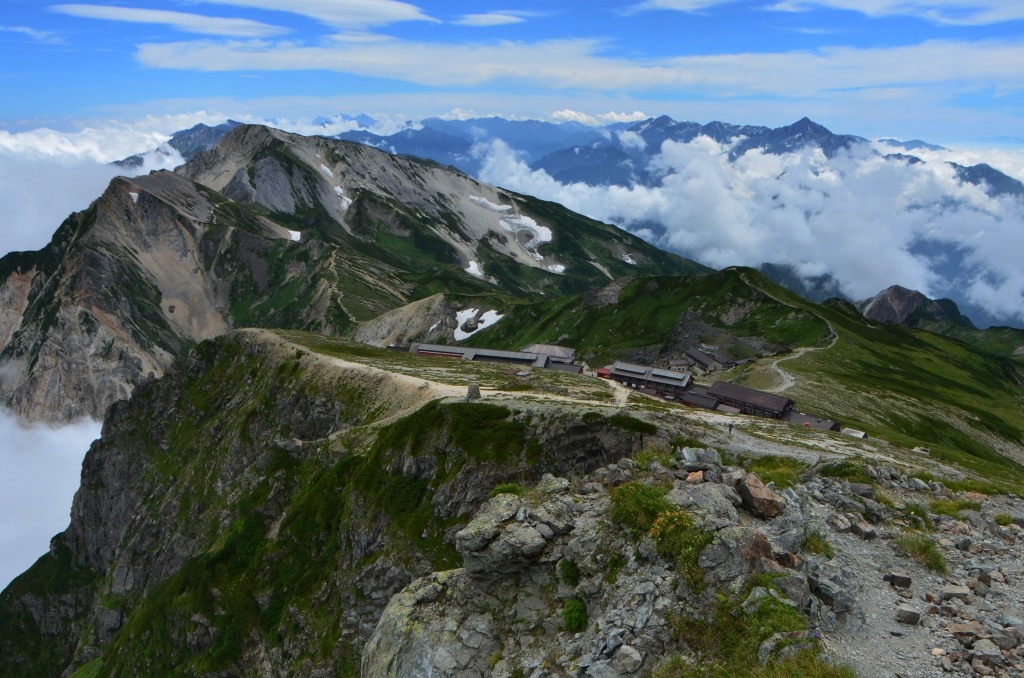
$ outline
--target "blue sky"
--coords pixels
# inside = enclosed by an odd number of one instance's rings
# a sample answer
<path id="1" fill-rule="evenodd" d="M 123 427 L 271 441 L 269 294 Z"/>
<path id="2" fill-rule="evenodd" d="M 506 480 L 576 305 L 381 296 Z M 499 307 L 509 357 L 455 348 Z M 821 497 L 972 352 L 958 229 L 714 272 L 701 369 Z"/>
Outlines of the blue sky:
<path id="1" fill-rule="evenodd" d="M 557 119 L 601 120 L 663 114 L 686 120 L 783 125 L 807 115 L 836 131 L 871 137 L 892 136 L 963 145 L 1023 146 L 1024 2 L 1013 0 L 615 0 L 552 3 L 533 0 L 407 3 L 390 0 L 208 0 L 48 3 L 37 0 L 5 0 L 0 27 L 0 79 L 5 92 L 0 129 L 19 131 L 45 126 L 62 130 L 91 121 L 153 119 L 165 127 L 190 114 L 296 120 L 323 114 L 358 113 L 415 118 L 456 112 Z"/>

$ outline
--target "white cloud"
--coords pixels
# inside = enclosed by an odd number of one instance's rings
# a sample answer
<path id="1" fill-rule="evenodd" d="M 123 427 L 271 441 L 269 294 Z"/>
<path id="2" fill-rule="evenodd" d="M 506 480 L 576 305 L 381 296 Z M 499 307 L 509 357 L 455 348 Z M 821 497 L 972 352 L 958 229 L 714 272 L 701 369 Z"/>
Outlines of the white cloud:
<path id="1" fill-rule="evenodd" d="M 619 142 L 626 148 L 638 151 L 642 151 L 645 150 L 647 145 L 645 139 L 635 132 L 627 130 L 621 130 L 617 135 Z"/>
<path id="2" fill-rule="evenodd" d="M 593 115 L 569 109 L 561 109 L 549 114 L 551 119 L 561 122 L 576 122 L 592 126 L 601 126 L 614 123 L 625 122 L 635 122 L 651 117 L 640 111 L 635 111 L 631 113 L 619 112 L 610 112 L 602 114 Z"/>
<path id="3" fill-rule="evenodd" d="M 915 45 L 870 48 L 828 47 L 813 51 L 721 54 L 634 60 L 602 55 L 609 45 L 591 39 L 518 42 L 443 44 L 394 39 L 368 44 L 309 45 L 291 42 L 245 41 L 194 41 L 141 44 L 136 55 L 141 63 L 150 67 L 210 71 L 279 71 L 315 69 L 394 79 L 429 86 L 472 86 L 509 80 L 528 82 L 545 87 L 633 91 L 701 91 L 705 96 L 736 97 L 771 95 L 791 100 L 823 97 L 831 99 L 845 91 L 898 89 L 899 97 L 921 97 L 923 91 L 947 100 L 988 87 L 1005 92 L 1024 87 L 1024 44 L 1011 42 L 930 41 Z"/>
<path id="4" fill-rule="evenodd" d="M 343 28 L 363 28 L 409 21 L 420 21 L 437 22 L 438 20 L 425 14 L 417 7 L 411 4 L 394 0 L 291 0 L 285 4 L 278 0 L 199 0 L 208 3 L 253 8 L 297 14 L 311 18 L 331 26 Z"/>
<path id="5" fill-rule="evenodd" d="M 737 0 L 647 0 L 634 6 L 629 11 L 660 10 L 670 10 L 691 13 L 718 6 L 734 2 Z"/>
<path id="6" fill-rule="evenodd" d="M 49 44 L 60 44 L 63 42 L 56 33 L 49 31 L 34 29 L 30 27 L 20 26 L 0 26 L 0 31 L 16 33 L 24 35 L 38 42 Z"/>
<path id="7" fill-rule="evenodd" d="M 494 12 L 490 13 L 481 13 L 467 14 L 452 22 L 459 25 L 479 27 L 488 27 L 515 24 L 524 22 L 525 18 L 519 14 L 504 12 Z"/>
<path id="8" fill-rule="evenodd" d="M 0 410 L 0 493 L 0 589 L 5 588 L 10 581 L 48 551 L 50 538 L 69 526 L 72 499 L 80 483 L 81 463 L 91 441 L 100 435 L 100 423 L 85 421 L 59 428 L 21 426 L 10 413 Z"/>
<path id="9" fill-rule="evenodd" d="M 481 149 L 487 155 L 481 175 L 485 181 L 558 202 L 594 218 L 626 225 L 643 221 L 664 224 L 666 231 L 655 242 L 717 268 L 739 264 L 756 266 L 764 262 L 793 264 L 807 276 L 830 272 L 852 298 L 864 298 L 896 283 L 938 298 L 963 289 L 965 297 L 993 313 L 1018 323 L 1024 322 L 1024 274 L 1017 260 L 1024 249 L 1024 205 L 1011 198 L 990 199 L 979 187 L 959 183 L 952 168 L 943 163 L 913 164 L 885 161 L 863 146 L 830 160 L 815 149 L 778 156 L 753 151 L 730 163 L 727 148 L 703 136 L 687 144 L 665 142 L 653 168 L 671 172 L 658 187 L 594 186 L 558 183 L 544 172 L 532 170 L 505 145 L 496 141 Z M 923 239 L 960 249 L 971 271 L 962 279 L 948 281 L 938 273 L 939 261 L 919 252 L 915 246 Z M 960 203 L 952 206 L 946 198 L 953 197 Z"/>
<path id="10" fill-rule="evenodd" d="M 821 8 L 847 10 L 861 13 L 871 17 L 902 16 L 916 17 L 938 24 L 972 26 L 986 25 L 1024 19 L 1024 7 L 1021 3 L 1004 0 L 781 0 L 769 8 L 780 11 L 801 12 Z"/>
<path id="11" fill-rule="evenodd" d="M 182 31 L 201 34 L 241 38 L 267 37 L 284 33 L 286 29 L 247 19 L 214 17 L 171 11 L 83 4 L 62 4 L 51 7 L 53 11 L 77 17 L 107 20 L 132 23 L 140 23 L 165 25 Z"/>
<path id="12" fill-rule="evenodd" d="M 157 129 L 165 128 L 178 129 L 190 126 L 204 113 L 185 116 L 169 116 L 162 118 L 147 118 L 135 123 L 110 122 L 76 131 L 66 132 L 43 128 L 19 133 L 0 131 L 0 201 L 5 217 L 0 222 L 0 257 L 9 251 L 38 249 L 48 243 L 56 229 L 69 214 L 85 208 L 104 191 L 110 180 L 116 175 L 145 173 L 153 169 L 170 169 L 183 161 L 172 148 L 161 154 L 148 154 L 144 165 L 134 170 L 121 168 L 108 163 L 136 154 L 145 153 L 162 145 L 170 136 Z"/>

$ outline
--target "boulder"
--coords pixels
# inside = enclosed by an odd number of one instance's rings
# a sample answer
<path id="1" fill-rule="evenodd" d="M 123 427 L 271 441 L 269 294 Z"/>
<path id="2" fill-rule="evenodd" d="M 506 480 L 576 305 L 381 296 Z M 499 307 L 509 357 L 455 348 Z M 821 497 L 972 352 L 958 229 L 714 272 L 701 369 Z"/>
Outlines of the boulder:
<path id="1" fill-rule="evenodd" d="M 743 502 L 744 507 L 756 516 L 767 519 L 775 518 L 785 512 L 787 504 L 785 498 L 767 487 L 755 473 L 749 473 L 743 480 L 737 483 L 736 488 Z"/>
<path id="2" fill-rule="evenodd" d="M 896 621 L 902 623 L 915 626 L 919 624 L 922 616 L 920 611 L 907 604 L 902 604 L 897 609 L 895 617 Z"/>

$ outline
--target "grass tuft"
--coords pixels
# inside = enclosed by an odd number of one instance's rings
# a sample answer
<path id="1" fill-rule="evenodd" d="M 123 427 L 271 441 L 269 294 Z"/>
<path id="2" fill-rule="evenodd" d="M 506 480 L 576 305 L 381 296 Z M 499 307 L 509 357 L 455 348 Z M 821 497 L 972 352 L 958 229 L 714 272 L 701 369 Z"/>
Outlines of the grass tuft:
<path id="1" fill-rule="evenodd" d="M 960 510 L 979 510 L 981 505 L 976 502 L 963 499 L 935 499 L 930 502 L 930 512 L 939 515 L 947 515 L 958 519 L 961 518 Z"/>
<path id="2" fill-rule="evenodd" d="M 774 482 L 775 486 L 781 489 L 794 487 L 801 477 L 806 471 L 808 466 L 796 459 L 791 457 L 769 455 L 756 458 L 750 462 L 749 467 L 764 483 Z"/>
<path id="3" fill-rule="evenodd" d="M 579 568 L 574 560 L 567 558 L 563 558 L 559 564 L 559 573 L 562 580 L 567 584 L 574 587 L 579 583 L 581 575 Z"/>
<path id="4" fill-rule="evenodd" d="M 807 531 L 803 547 L 804 551 L 824 556 L 830 559 L 834 557 L 834 549 L 823 533 L 815 528 L 812 528 Z"/>
<path id="5" fill-rule="evenodd" d="M 518 496 L 522 496 L 526 493 L 526 489 L 521 484 L 515 483 L 503 483 L 494 487 L 491 492 L 491 497 L 495 497 L 501 494 L 510 494 Z"/>
<path id="6" fill-rule="evenodd" d="M 581 599 L 574 597 L 566 600 L 563 607 L 563 619 L 565 630 L 571 633 L 576 633 L 584 630 L 588 627 L 589 620 L 585 604 Z"/>
<path id="7" fill-rule="evenodd" d="M 1008 526 L 1014 522 L 1013 515 L 1006 513 L 998 513 L 993 516 L 994 521 L 1001 526 Z"/>
<path id="8" fill-rule="evenodd" d="M 948 570 L 947 563 L 936 542 L 926 535 L 918 533 L 906 533 L 895 539 L 895 546 L 900 550 L 930 570 L 940 574 L 945 574 Z"/>
<path id="9" fill-rule="evenodd" d="M 659 514 L 669 511 L 675 508 L 665 497 L 667 489 L 648 486 L 638 482 L 629 482 L 613 490 L 611 494 L 611 517 L 612 521 L 631 529 L 636 533 L 646 533 L 653 525 Z"/>

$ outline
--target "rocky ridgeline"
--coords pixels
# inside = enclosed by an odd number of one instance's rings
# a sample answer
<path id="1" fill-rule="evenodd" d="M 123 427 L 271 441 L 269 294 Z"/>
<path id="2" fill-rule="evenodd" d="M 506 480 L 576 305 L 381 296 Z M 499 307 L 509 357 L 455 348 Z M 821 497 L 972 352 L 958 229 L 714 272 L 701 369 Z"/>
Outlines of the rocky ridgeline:
<path id="1" fill-rule="evenodd" d="M 1020 546 L 1024 507 L 1016 498 L 956 495 L 963 502 L 977 502 L 980 510 L 961 510 L 959 518 L 914 510 L 922 502 L 954 496 L 943 484 L 909 477 L 887 467 L 868 466 L 869 484 L 809 473 L 796 487 L 780 490 L 740 467 L 724 465 L 715 449 L 684 448 L 676 451 L 670 467 L 656 461 L 642 466 L 629 457 L 572 481 L 548 475 L 532 489 L 495 495 L 454 538 L 464 567 L 419 578 L 391 600 L 363 651 L 362 672 L 364 676 L 405 675 L 583 676 L 676 675 L 679 666 L 702 667 L 719 659 L 687 644 L 685 626 L 711 622 L 722 600 L 729 600 L 733 619 L 760 613 L 766 604 L 791 608 L 804 623 L 767 630 L 748 659 L 749 669 L 812 647 L 826 663 L 847 664 L 862 676 L 1020 675 L 1024 668 L 1024 593 L 1019 588 L 1024 562 Z M 641 486 L 660 489 L 672 513 L 692 516 L 694 538 L 706 539 L 693 571 L 661 549 L 657 520 L 650 531 L 633 531 L 611 518 L 623 492 Z M 896 546 L 907 533 L 931 539 L 949 567 L 944 575 L 926 569 Z M 910 532 L 928 521 L 935 532 Z"/>

